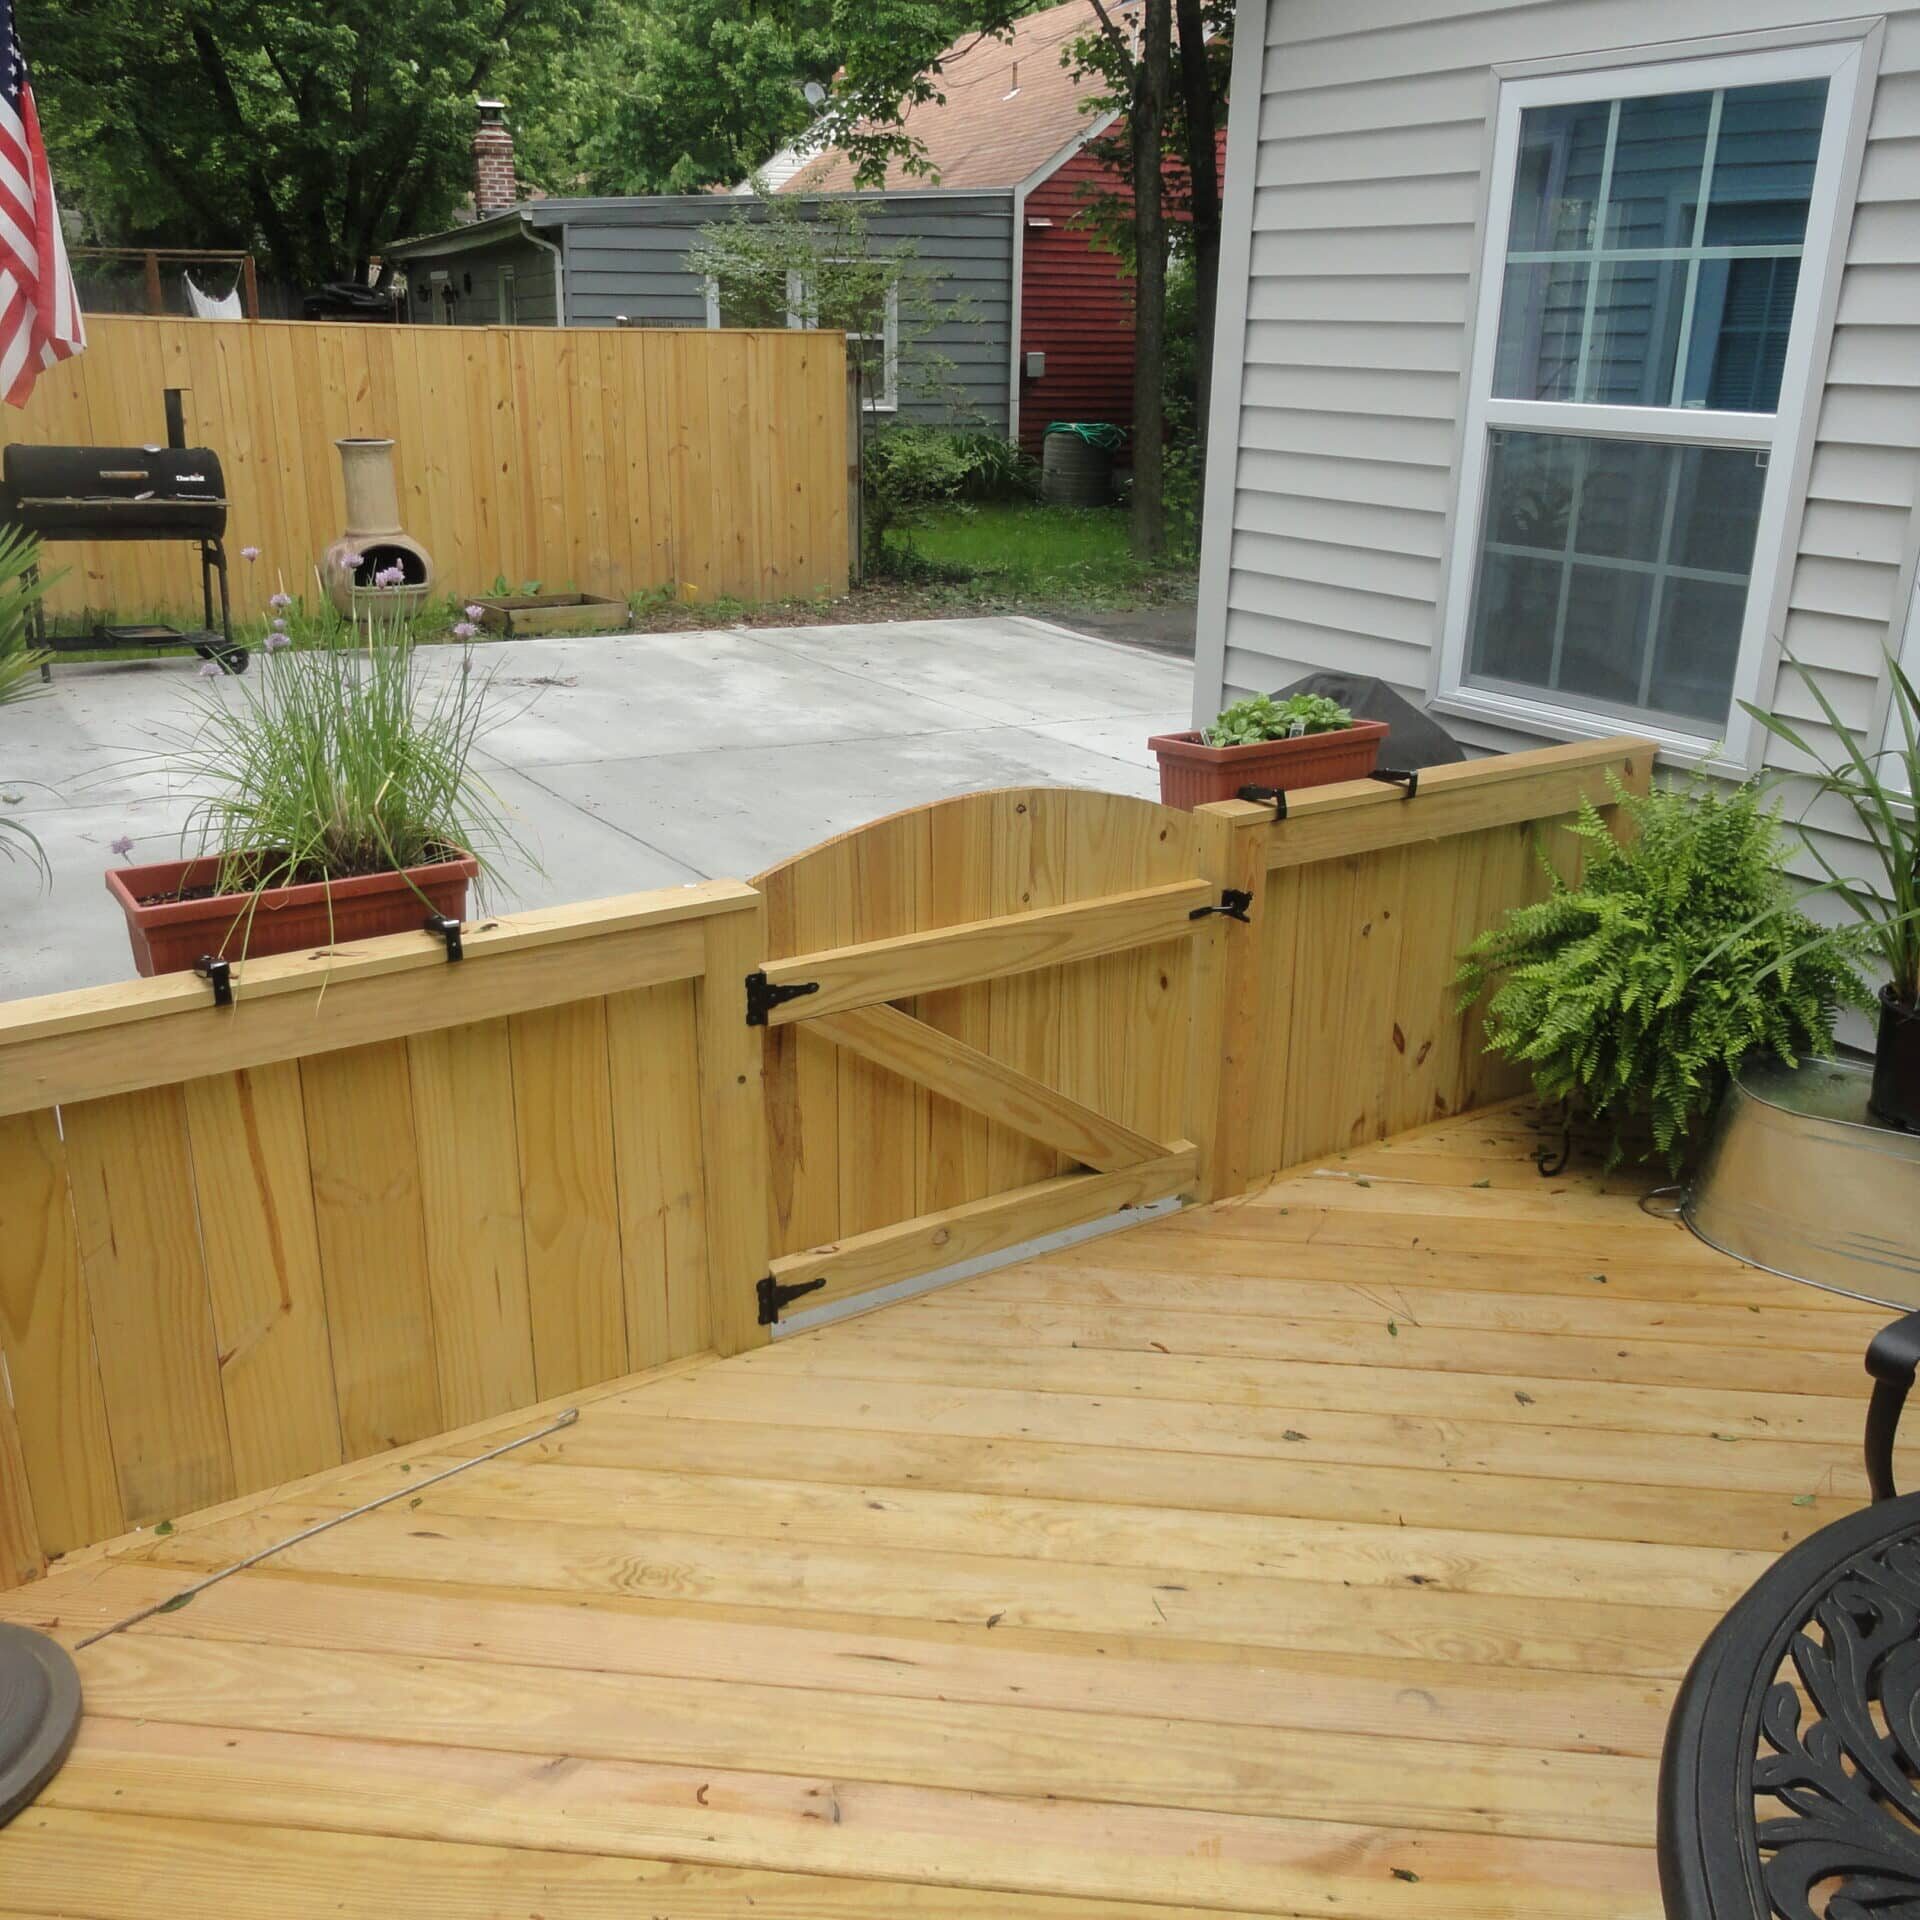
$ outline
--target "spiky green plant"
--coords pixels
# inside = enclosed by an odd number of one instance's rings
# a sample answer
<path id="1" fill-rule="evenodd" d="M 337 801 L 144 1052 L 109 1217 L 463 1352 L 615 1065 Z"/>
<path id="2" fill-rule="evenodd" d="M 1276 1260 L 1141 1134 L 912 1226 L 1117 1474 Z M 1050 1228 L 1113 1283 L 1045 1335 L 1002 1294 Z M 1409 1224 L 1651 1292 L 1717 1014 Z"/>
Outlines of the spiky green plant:
<path id="1" fill-rule="evenodd" d="M 48 654 L 30 644 L 28 620 L 52 581 L 38 578 L 39 542 L 10 526 L 0 527 L 0 706 L 37 695 L 43 686 L 39 671 Z M 47 880 L 51 871 L 39 840 L 23 823 L 0 815 L 0 857 L 12 860 L 23 857 Z"/>
<path id="2" fill-rule="evenodd" d="M 1619 1162 L 1630 1134 L 1648 1124 L 1655 1148 L 1677 1167 L 1694 1124 L 1710 1112 L 1731 1072 L 1753 1051 L 1770 1052 L 1790 1062 L 1829 1049 L 1839 1008 L 1870 1005 L 1845 938 L 1823 942 L 1797 906 L 1781 857 L 1778 809 L 1765 807 L 1753 782 L 1727 792 L 1699 783 L 1633 797 L 1614 781 L 1614 798 L 1626 817 L 1621 838 L 1589 803 L 1569 828 L 1586 854 L 1582 876 L 1571 884 L 1553 868 L 1549 895 L 1512 911 L 1465 950 L 1455 982 L 1463 1011 L 1492 986 L 1483 1021 L 1487 1049 L 1528 1067 L 1542 1096 L 1576 1104 L 1611 1131 L 1609 1167 Z"/>
<path id="3" fill-rule="evenodd" d="M 476 749 L 495 719 L 489 710 L 490 675 L 475 674 L 470 650 L 456 669 L 431 682 L 423 675 L 408 621 L 368 616 L 358 625 L 318 630 L 306 644 L 292 647 L 281 630 L 268 637 L 257 676 L 226 680 L 214 669 L 193 721 L 165 738 L 167 760 L 194 797 L 184 838 L 192 854 L 219 858 L 218 890 L 257 897 L 265 888 L 403 869 L 465 851 L 480 861 L 483 885 L 495 853 L 520 848 L 498 799 L 472 763 Z"/>

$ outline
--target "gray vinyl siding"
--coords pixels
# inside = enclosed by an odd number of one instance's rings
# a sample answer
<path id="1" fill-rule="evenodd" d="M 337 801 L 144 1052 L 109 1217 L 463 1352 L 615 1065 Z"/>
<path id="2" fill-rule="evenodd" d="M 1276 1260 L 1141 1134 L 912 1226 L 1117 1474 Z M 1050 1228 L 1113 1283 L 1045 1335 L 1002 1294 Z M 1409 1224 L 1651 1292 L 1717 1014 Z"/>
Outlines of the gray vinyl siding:
<path id="1" fill-rule="evenodd" d="M 899 418 L 977 425 L 1007 431 L 1011 344 L 1012 201 L 1009 193 L 919 193 L 867 196 L 870 235 L 881 247 L 912 240 L 922 263 L 935 271 L 934 298 L 962 310 L 917 341 L 902 345 Z M 698 196 L 578 204 L 565 216 L 569 324 L 612 325 L 622 316 L 642 324 L 704 327 L 707 321 L 705 284 L 687 265 L 687 256 L 705 225 L 732 217 L 758 218 L 757 203 L 745 198 Z M 930 393 L 921 369 L 936 359 L 947 363 L 940 377 L 944 392 Z"/>
<path id="2" fill-rule="evenodd" d="M 1660 42 L 1854 19 L 1861 9 L 1779 0 L 1523 0 L 1269 0 L 1244 325 L 1245 364 L 1223 591 L 1224 657 L 1218 682 L 1202 675 L 1197 708 L 1325 666 L 1379 674 L 1420 700 L 1431 691 L 1469 345 L 1469 293 L 1478 258 L 1496 64 L 1601 53 L 1617 65 L 1662 57 Z M 1885 679 L 1881 647 L 1898 634 L 1920 463 L 1920 0 L 1888 0 L 1887 27 L 1824 390 L 1815 396 L 1816 442 L 1788 585 L 1785 643 L 1812 666 L 1849 724 L 1876 723 Z M 1538 744 L 1518 730 L 1450 717 L 1459 736 L 1489 749 Z M 1787 673 L 1761 694 L 1796 722 L 1818 713 L 1798 679 Z"/>
<path id="3" fill-rule="evenodd" d="M 554 257 L 547 249 L 511 231 L 490 244 L 406 254 L 403 263 L 412 289 L 426 285 L 432 272 L 445 271 L 461 293 L 454 312 L 457 325 L 500 325 L 498 281 L 501 270 L 511 268 L 515 277 L 516 325 L 551 326 L 556 324 Z M 410 301 L 416 322 L 425 316 L 418 299 Z M 471 292 L 465 285 L 471 276 Z"/>

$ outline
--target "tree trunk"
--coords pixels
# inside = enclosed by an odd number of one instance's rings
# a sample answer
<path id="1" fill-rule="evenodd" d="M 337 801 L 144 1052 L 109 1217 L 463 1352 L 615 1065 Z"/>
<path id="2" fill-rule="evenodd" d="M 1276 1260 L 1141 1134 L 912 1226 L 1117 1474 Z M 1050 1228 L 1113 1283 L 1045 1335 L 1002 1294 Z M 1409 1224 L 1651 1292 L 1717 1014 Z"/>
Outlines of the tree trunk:
<path id="1" fill-rule="evenodd" d="M 1166 555 L 1164 414 L 1163 397 L 1166 326 L 1167 250 L 1163 171 L 1165 122 L 1171 91 L 1171 0 L 1145 0 L 1141 22 L 1141 38 L 1129 112 L 1129 134 L 1134 194 L 1132 223 L 1136 276 L 1132 532 L 1135 557 L 1152 564 Z"/>
<path id="2" fill-rule="evenodd" d="M 1186 144 L 1186 161 L 1191 183 L 1191 231 L 1196 287 L 1195 346 L 1196 446 L 1203 474 L 1210 414 L 1211 382 L 1222 229 L 1222 199 L 1218 152 L 1218 109 L 1212 85 L 1202 0 L 1175 0 L 1178 26 L 1180 77 Z"/>

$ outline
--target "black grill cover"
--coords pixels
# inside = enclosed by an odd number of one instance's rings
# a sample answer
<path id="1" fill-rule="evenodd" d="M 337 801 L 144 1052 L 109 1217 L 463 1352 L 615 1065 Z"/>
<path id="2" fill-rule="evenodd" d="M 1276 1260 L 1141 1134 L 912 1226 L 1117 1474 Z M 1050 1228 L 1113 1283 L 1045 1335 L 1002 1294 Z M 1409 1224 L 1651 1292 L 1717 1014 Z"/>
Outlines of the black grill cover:
<path id="1" fill-rule="evenodd" d="M 1404 770 L 1456 763 L 1467 759 L 1464 750 L 1436 721 L 1378 677 L 1321 671 L 1306 676 L 1272 693 L 1276 701 L 1301 693 L 1327 696 L 1348 709 L 1357 720 L 1385 721 L 1391 729 L 1380 745 L 1380 765 Z"/>
<path id="2" fill-rule="evenodd" d="M 218 456 L 209 449 L 65 447 L 8 445 L 0 462 L 0 519 L 49 539 L 150 539 L 217 538 L 224 536 L 227 514 L 223 473 Z"/>

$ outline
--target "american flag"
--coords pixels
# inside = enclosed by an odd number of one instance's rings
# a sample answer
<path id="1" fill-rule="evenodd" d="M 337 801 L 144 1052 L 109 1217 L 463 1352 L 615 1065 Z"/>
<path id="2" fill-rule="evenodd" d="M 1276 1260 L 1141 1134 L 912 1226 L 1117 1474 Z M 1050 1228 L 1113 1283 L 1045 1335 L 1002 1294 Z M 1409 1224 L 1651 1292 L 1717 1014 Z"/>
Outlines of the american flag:
<path id="1" fill-rule="evenodd" d="M 68 260 L 25 57 L 15 29 L 13 0 L 0 0 L 0 392 L 11 405 L 24 407 L 42 370 L 82 350 L 86 344 L 84 324 Z"/>

